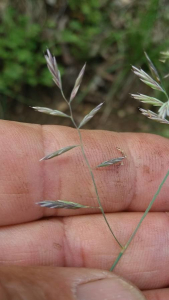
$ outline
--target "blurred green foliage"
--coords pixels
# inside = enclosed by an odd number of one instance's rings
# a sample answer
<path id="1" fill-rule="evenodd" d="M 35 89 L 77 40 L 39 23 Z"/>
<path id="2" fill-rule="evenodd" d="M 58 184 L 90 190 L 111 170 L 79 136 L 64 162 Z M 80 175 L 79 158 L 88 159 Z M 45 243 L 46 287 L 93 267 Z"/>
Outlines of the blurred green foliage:
<path id="1" fill-rule="evenodd" d="M 158 43 L 154 40 L 155 36 L 154 30 L 155 24 L 158 20 L 160 13 L 159 0 L 153 0 L 140 3 L 133 3 L 129 5 L 123 6 L 114 1 L 97 1 L 93 0 L 87 1 L 70 0 L 68 6 L 68 20 L 63 29 L 57 29 L 57 22 L 52 22 L 49 15 L 42 27 L 40 23 L 30 22 L 29 17 L 23 14 L 21 15 L 13 8 L 8 8 L 2 17 L 0 29 L 0 54 L 1 68 L 0 89 L 1 93 L 14 96 L 21 88 L 25 83 L 31 86 L 42 85 L 51 85 L 51 81 L 46 68 L 44 68 L 45 64 L 43 54 L 48 44 L 56 44 L 58 54 L 61 54 L 61 46 L 63 43 L 68 45 L 70 53 L 76 60 L 87 61 L 94 59 L 99 61 L 99 58 L 106 60 L 106 56 L 113 54 L 113 64 L 108 66 L 108 72 L 122 68 L 125 73 L 125 68 L 130 69 L 130 64 L 143 63 L 145 60 L 142 49 L 146 49 L 152 59 L 158 58 L 160 50 L 165 48 L 165 44 L 168 44 L 168 40 L 163 41 L 162 45 Z M 51 29 L 51 40 L 49 41 L 42 36 L 47 27 Z M 168 14 L 165 13 L 162 18 L 165 27 L 165 22 L 168 21 Z M 167 20 L 164 19 L 167 14 Z"/>
<path id="2" fill-rule="evenodd" d="M 45 64 L 44 59 L 42 54 L 44 50 L 45 44 L 44 40 L 41 38 L 42 30 L 39 24 L 33 24 L 29 23 L 28 17 L 23 15 L 18 15 L 15 10 L 9 8 L 3 16 L 2 21 L 0 28 L 0 66 L 1 70 L 0 83 L 0 90 L 1 94 L 10 96 L 14 99 L 22 89 L 23 85 L 35 86 L 39 84 L 46 85 L 51 85 L 51 80 L 46 68 L 42 68 Z"/>
<path id="3" fill-rule="evenodd" d="M 83 59 L 87 59 L 100 56 L 104 58 L 104 54 L 106 54 L 111 50 L 118 58 L 119 56 L 129 63 L 132 61 L 134 63 L 143 57 L 143 49 L 146 48 L 146 51 L 150 50 L 153 56 L 159 54 L 159 51 L 168 40 L 163 40 L 163 32 L 159 32 L 159 21 L 161 24 L 161 30 L 166 29 L 169 17 L 169 6 L 163 8 L 159 0 L 139 1 L 130 1 L 130 4 L 126 5 L 122 5 L 122 1 L 82 1 L 73 0 L 69 1 L 70 16 L 69 21 L 61 33 L 60 40 L 75 46 L 71 49 L 76 58 Z M 163 41 L 163 45 L 159 45 L 159 41 Z M 157 34 L 162 36 L 156 38 Z M 152 47 L 156 44 L 156 48 Z"/>
<path id="4" fill-rule="evenodd" d="M 160 51 L 169 48 L 168 28 L 169 14 L 169 3 L 165 5 L 163 1 L 158 0 L 140 1 L 128 1 L 128 4 L 124 4 L 123 1 L 83 1 L 71 0 L 69 3 L 69 21 L 62 32 L 58 33 L 57 37 L 60 42 L 65 43 L 69 46 L 69 51 L 76 60 L 85 61 L 89 62 L 92 70 L 99 65 L 104 64 L 104 72 L 115 75 L 114 83 L 109 86 L 106 100 L 110 101 L 115 96 L 125 87 L 125 84 L 129 85 L 131 77 L 131 65 L 141 66 L 148 70 L 146 59 L 143 53 L 145 49 L 158 68 L 165 74 L 166 67 L 159 62 Z M 169 90 L 168 83 L 165 89 Z M 83 96 L 78 98 L 82 100 Z"/>

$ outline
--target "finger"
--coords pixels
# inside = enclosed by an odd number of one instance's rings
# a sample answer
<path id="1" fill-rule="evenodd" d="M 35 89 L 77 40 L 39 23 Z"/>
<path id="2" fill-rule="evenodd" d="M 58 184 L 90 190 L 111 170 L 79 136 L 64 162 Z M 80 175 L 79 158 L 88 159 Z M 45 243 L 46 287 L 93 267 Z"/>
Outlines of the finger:
<path id="1" fill-rule="evenodd" d="M 132 285 L 121 278 L 108 272 L 98 270 L 78 269 L 65 268 L 43 267 L 30 268 L 20 267 L 0 267 L 0 280 L 1 284 L 0 289 L 0 298 L 4 300 L 20 299 L 35 300 L 46 300 L 44 299 L 53 300 L 86 300 L 84 299 L 93 300 L 112 299 L 112 293 L 113 295 L 114 299 L 137 300 L 146 300 L 139 290 Z"/>
<path id="2" fill-rule="evenodd" d="M 143 293 L 145 296 L 147 300 L 165 300 L 169 299 L 169 288 L 165 288 L 167 289 L 159 289 L 155 290 L 145 291 Z"/>
<path id="3" fill-rule="evenodd" d="M 79 144 L 78 135 L 74 129 L 55 126 L 47 126 L 41 127 L 37 125 L 29 125 L 10 122 L 0 121 L 0 140 L 2 146 L 0 150 L 0 202 L 1 206 L 0 215 L 0 225 L 4 225 L 13 224 L 35 220 L 45 215 L 66 215 L 92 213 L 98 212 L 98 210 L 65 210 L 43 209 L 38 207 L 35 203 L 44 200 L 64 200 L 76 202 L 86 205 L 96 206 L 98 205 L 95 192 L 89 171 L 86 166 L 81 152 L 78 147 L 60 156 L 48 161 L 39 162 L 39 159 L 45 155 L 65 146 Z M 123 134 L 100 131 L 82 131 L 85 151 L 93 170 L 101 201 L 106 212 L 113 212 L 126 210 L 133 211 L 143 211 L 147 206 L 167 171 L 169 158 L 168 155 L 169 145 L 169 141 L 159 136 L 142 134 Z M 94 169 L 99 163 L 110 158 L 119 156 L 116 146 L 121 147 L 127 156 L 123 166 L 117 165 L 105 168 Z M 168 196 L 169 184 L 166 183 L 153 207 L 153 211 L 167 211 L 169 208 Z"/>
<path id="4" fill-rule="evenodd" d="M 91 216 L 84 216 L 68 217 L 38 221 L 27 224 L 4 227 L 0 229 L 0 264 L 7 265 L 11 264 L 20 265 L 51 265 L 67 267 L 77 267 L 96 268 L 109 270 L 120 251 L 119 247 L 109 232 L 101 215 L 95 215 Z M 163 288 L 169 285 L 169 276 L 168 267 L 169 255 L 168 246 L 169 242 L 168 217 L 165 213 L 150 213 L 144 221 L 139 231 L 115 268 L 115 272 L 129 280 L 141 289 Z M 108 214 L 107 217 L 116 235 L 122 244 L 125 245 L 139 221 L 142 215 L 141 213 L 119 213 L 117 214 Z"/>

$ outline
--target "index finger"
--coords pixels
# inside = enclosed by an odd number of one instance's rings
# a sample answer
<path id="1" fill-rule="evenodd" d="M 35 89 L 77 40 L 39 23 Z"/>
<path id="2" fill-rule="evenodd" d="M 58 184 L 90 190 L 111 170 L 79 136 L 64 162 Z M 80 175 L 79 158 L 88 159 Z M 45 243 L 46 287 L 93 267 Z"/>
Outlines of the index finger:
<path id="1" fill-rule="evenodd" d="M 0 167 L 0 225 L 4 225 L 17 224 L 38 219 L 44 216 L 67 215 L 90 213 L 96 213 L 98 210 L 89 209 L 85 210 L 66 210 L 44 209 L 35 205 L 36 202 L 44 200 L 63 200 L 76 202 L 84 205 L 97 206 L 97 201 L 93 185 L 89 171 L 84 161 L 80 148 L 76 148 L 60 156 L 48 161 L 38 162 L 45 155 L 67 146 L 72 145 L 79 144 L 78 136 L 75 129 L 59 126 L 46 126 L 34 125 L 4 121 L 0 121 Z M 166 139 L 155 135 L 123 133 L 118 133 L 103 131 L 91 131 L 83 130 L 82 135 L 84 143 L 84 148 L 93 171 L 102 205 L 103 205 L 105 212 L 130 211 L 144 211 L 158 187 L 167 171 L 169 158 L 168 159 L 169 141 Z M 153 207 L 153 211 L 168 211 L 169 206 L 168 197 L 169 185 L 166 183 Z M 95 167 L 103 161 L 120 156 L 116 148 L 119 147 L 124 151 L 127 156 L 123 166 L 119 165 L 115 165 L 105 168 L 96 169 Z"/>

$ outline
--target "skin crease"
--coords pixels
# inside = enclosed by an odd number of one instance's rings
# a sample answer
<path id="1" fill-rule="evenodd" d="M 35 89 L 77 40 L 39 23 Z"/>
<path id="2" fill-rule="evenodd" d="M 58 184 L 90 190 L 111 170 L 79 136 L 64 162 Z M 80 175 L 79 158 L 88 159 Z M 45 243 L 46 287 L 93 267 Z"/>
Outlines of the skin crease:
<path id="1" fill-rule="evenodd" d="M 82 276 L 80 284 L 90 280 L 109 278 L 113 280 L 115 275 L 101 271 L 109 269 L 120 251 L 119 247 L 111 235 L 98 209 L 68 210 L 58 210 L 41 208 L 34 203 L 43 200 L 55 200 L 59 199 L 76 202 L 86 205 L 98 206 L 90 176 L 78 147 L 52 160 L 39 162 L 40 158 L 63 147 L 79 143 L 77 133 L 74 129 L 58 126 L 43 126 L 4 121 L 0 121 L 0 224 L 0 293 L 2 299 L 16 299 L 10 297 L 10 292 L 15 290 L 32 293 L 29 299 L 47 299 L 54 299 L 56 290 L 59 296 L 57 299 L 75 299 L 72 290 L 73 281 Z M 143 212 L 147 207 L 168 169 L 169 161 L 168 153 L 169 143 L 167 139 L 154 135 L 81 130 L 86 154 L 92 167 L 101 201 L 111 226 L 121 243 L 125 244 L 139 221 Z M 114 272 L 138 287 L 148 300 L 163 300 L 169 299 L 169 276 L 168 272 L 169 254 L 168 248 L 169 238 L 168 226 L 169 222 L 169 203 L 168 198 L 169 186 L 168 179 L 163 187 L 161 192 L 134 239 L 117 266 Z M 121 155 L 115 147 L 120 147 L 127 156 L 123 165 L 116 165 L 98 170 L 94 167 L 104 161 Z M 34 287 L 32 289 L 26 288 L 29 284 Z M 10 281 L 11 285 L 7 286 Z"/>

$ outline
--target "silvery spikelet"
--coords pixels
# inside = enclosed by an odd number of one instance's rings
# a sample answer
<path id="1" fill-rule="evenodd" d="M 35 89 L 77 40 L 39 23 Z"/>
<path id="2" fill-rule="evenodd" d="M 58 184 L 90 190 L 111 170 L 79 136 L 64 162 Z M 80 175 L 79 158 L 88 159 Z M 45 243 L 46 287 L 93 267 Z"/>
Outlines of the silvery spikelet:
<path id="1" fill-rule="evenodd" d="M 145 72 L 141 69 L 139 69 L 133 66 L 132 68 L 134 73 L 139 77 L 141 81 L 148 85 L 153 89 L 157 90 L 161 92 L 166 96 L 167 100 L 165 103 L 160 100 L 156 98 L 152 97 L 142 94 L 131 94 L 132 97 L 144 103 L 149 104 L 155 106 L 159 106 L 158 114 L 157 114 L 150 110 L 140 109 L 141 113 L 150 119 L 154 120 L 161 123 L 169 124 L 169 120 L 165 120 L 167 115 L 169 118 L 169 98 L 166 91 L 165 90 L 162 86 L 161 81 L 161 79 L 154 65 L 150 59 L 146 52 L 145 51 L 145 55 L 149 65 L 152 75 L 156 80 L 152 78 Z M 169 58 L 169 52 L 163 52 L 163 60 L 165 57 L 165 59 Z"/>
<path id="2" fill-rule="evenodd" d="M 53 201 L 43 201 L 36 203 L 38 205 L 42 207 L 50 208 L 61 209 L 61 208 L 66 209 L 72 209 L 89 208 L 97 208 L 97 209 L 100 207 L 96 207 L 86 206 L 78 203 L 62 200 L 57 200 Z"/>

